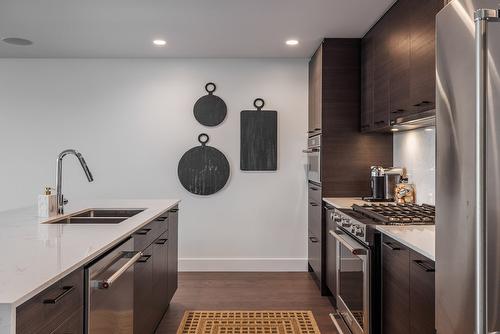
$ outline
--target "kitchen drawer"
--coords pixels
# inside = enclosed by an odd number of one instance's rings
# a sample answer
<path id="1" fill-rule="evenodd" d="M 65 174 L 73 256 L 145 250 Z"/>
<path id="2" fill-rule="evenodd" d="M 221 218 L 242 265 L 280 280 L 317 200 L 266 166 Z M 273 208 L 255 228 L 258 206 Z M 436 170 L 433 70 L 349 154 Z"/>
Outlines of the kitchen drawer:
<path id="1" fill-rule="evenodd" d="M 27 333 L 31 334 L 42 333 L 49 333 L 53 332 L 63 324 L 67 319 L 72 317 L 74 313 L 83 308 L 83 285 L 84 281 L 83 274 L 83 269 L 78 269 L 35 296 L 18 307 L 16 311 L 16 334 L 22 334 Z"/>
<path id="2" fill-rule="evenodd" d="M 61 325 L 54 331 L 50 333 L 53 334 L 82 334 L 83 332 L 83 308 L 81 308 L 76 312 Z"/>
<path id="3" fill-rule="evenodd" d="M 316 236 L 312 231 L 309 231 L 308 240 L 308 252 L 309 264 L 314 272 L 318 280 L 322 279 L 321 278 L 321 241 L 320 237 Z"/>
<path id="4" fill-rule="evenodd" d="M 322 216 L 321 218 L 322 208 L 320 202 L 318 203 L 313 201 L 309 201 L 308 208 L 308 227 L 311 232 L 317 237 L 321 237 L 322 233 L 321 228 L 321 222 Z"/>
<path id="5" fill-rule="evenodd" d="M 141 251 L 148 247 L 149 245 L 161 235 L 166 232 L 168 232 L 168 222 L 167 213 L 165 213 L 134 233 L 132 237 L 133 237 L 134 241 L 134 249 L 137 251 Z"/>
<path id="6" fill-rule="evenodd" d="M 310 183 L 308 185 L 308 197 L 309 201 L 312 201 L 321 205 L 322 201 L 321 187 Z"/>

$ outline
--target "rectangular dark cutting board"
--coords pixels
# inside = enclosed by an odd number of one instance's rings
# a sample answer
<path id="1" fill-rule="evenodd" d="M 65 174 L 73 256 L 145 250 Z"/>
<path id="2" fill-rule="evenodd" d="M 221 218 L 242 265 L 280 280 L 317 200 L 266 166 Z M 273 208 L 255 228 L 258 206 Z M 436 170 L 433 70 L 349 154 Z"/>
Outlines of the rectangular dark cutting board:
<path id="1" fill-rule="evenodd" d="M 240 157 L 240 169 L 244 171 L 273 171 L 277 170 L 277 112 L 269 110 L 245 110 L 241 112 L 240 126 L 241 124 Z"/>

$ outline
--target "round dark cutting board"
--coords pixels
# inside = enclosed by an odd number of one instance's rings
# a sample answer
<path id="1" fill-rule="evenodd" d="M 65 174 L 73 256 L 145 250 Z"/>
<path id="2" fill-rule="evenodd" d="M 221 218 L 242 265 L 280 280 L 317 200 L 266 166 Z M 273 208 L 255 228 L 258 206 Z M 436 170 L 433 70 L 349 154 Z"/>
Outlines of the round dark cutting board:
<path id="1" fill-rule="evenodd" d="M 201 195 L 210 195 L 215 193 L 222 189 L 228 181 L 230 173 L 230 168 L 228 160 L 222 152 L 213 147 L 206 145 L 209 140 L 209 136 L 203 133 L 198 136 L 198 140 L 202 145 L 195 147 L 185 153 L 180 160 L 178 166 L 178 176 L 181 183 L 185 189 L 194 194 Z"/>
<path id="2" fill-rule="evenodd" d="M 195 117 L 197 121 L 203 125 L 208 126 L 214 126 L 218 125 L 223 122 L 226 116 L 227 112 L 227 107 L 224 101 L 219 97 L 213 94 L 216 89 L 216 85 L 211 82 L 205 85 L 205 89 L 208 93 L 208 95 L 203 96 L 197 100 L 194 106 L 193 111 Z"/>

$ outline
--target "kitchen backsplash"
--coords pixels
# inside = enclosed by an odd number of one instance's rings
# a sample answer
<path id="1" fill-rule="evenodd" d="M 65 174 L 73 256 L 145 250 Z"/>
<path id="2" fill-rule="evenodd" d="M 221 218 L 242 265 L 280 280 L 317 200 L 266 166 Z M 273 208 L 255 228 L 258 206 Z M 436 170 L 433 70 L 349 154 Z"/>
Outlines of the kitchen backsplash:
<path id="1" fill-rule="evenodd" d="M 395 166 L 406 167 L 410 183 L 414 184 L 416 188 L 416 202 L 435 205 L 435 152 L 436 148 L 435 143 L 435 127 L 428 127 L 430 128 L 418 129 L 394 134 L 393 158 Z"/>

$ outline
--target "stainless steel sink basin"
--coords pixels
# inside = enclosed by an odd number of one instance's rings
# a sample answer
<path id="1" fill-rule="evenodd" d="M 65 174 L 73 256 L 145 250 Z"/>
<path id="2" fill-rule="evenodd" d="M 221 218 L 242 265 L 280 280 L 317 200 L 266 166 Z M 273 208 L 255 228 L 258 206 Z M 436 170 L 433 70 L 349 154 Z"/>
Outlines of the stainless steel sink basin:
<path id="1" fill-rule="evenodd" d="M 49 224 L 117 224 L 122 222 L 131 217 L 141 213 L 145 209 L 90 209 L 58 220 L 46 222 Z"/>

